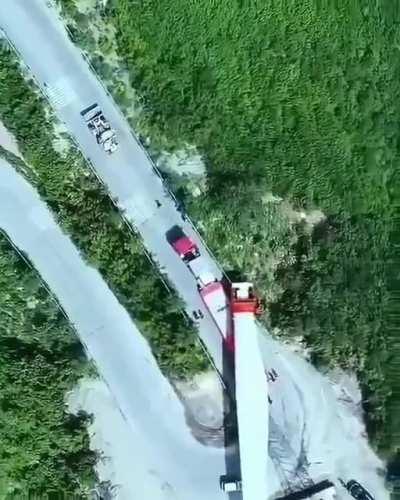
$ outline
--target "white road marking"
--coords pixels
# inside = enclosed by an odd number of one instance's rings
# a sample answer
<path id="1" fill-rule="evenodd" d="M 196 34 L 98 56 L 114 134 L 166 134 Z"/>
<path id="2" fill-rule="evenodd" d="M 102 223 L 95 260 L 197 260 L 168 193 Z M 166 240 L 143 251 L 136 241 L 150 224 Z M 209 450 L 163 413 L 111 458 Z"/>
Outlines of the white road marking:
<path id="1" fill-rule="evenodd" d="M 58 79 L 55 83 L 46 85 L 46 93 L 48 97 L 51 104 L 56 108 L 60 109 L 68 105 L 76 99 L 76 95 L 75 91 L 70 84 L 68 78 L 65 77 Z"/>

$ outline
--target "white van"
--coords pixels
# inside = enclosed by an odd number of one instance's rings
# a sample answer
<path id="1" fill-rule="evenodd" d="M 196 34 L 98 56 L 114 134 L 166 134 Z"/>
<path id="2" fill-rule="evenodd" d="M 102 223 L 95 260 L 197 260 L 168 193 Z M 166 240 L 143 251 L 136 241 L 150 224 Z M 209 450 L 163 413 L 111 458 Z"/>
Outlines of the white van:
<path id="1" fill-rule="evenodd" d="M 242 487 L 242 483 L 240 479 L 230 476 L 221 476 L 220 479 L 220 486 L 223 491 L 227 493 L 241 491 Z"/>

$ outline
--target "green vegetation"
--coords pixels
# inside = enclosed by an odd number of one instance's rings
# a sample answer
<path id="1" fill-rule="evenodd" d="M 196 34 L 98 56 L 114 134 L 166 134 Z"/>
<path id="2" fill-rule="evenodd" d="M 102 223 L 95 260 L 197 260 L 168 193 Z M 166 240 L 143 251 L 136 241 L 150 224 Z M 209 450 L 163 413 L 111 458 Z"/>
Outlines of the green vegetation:
<path id="1" fill-rule="evenodd" d="M 363 386 L 371 435 L 382 452 L 390 454 L 400 447 L 396 421 L 400 406 L 394 392 L 399 375 L 395 362 L 399 346 L 393 343 L 386 320 L 389 299 L 384 265 L 388 258 L 395 198 L 399 193 L 398 179 L 400 98 L 399 93 L 400 57 L 399 13 L 393 2 L 350 1 L 326 2 L 241 1 L 237 0 L 182 2 L 175 0 L 109 0 L 106 13 L 117 29 L 120 54 L 128 65 L 133 86 L 141 93 L 145 109 L 140 128 L 162 147 L 177 148 L 187 143 L 196 145 L 207 162 L 208 192 L 195 200 L 186 194 L 187 208 L 202 226 L 209 242 L 226 266 L 234 270 L 255 270 L 257 283 L 271 302 L 269 324 L 280 328 L 287 334 L 303 334 L 314 353 L 315 361 L 325 365 L 338 364 L 356 371 Z M 267 201 L 269 192 L 285 198 L 297 209 L 320 209 L 328 217 L 311 231 L 302 224 L 288 225 L 280 210 L 282 203 Z M 269 259 L 277 259 L 274 275 L 265 271 Z M 296 256 L 295 264 L 289 264 L 288 253 Z"/>
<path id="2" fill-rule="evenodd" d="M 85 357 L 77 338 L 35 273 L 14 251 L 4 236 L 0 233 L 0 457 L 0 498 L 5 499 L 28 498 L 44 498 L 51 494 L 55 498 L 87 498 L 87 489 L 94 485 L 93 465 L 96 457 L 89 449 L 89 440 L 86 431 L 87 415 L 72 416 L 65 413 L 65 395 L 87 371 Z"/>
<path id="3" fill-rule="evenodd" d="M 194 329 L 184 322 L 181 312 L 181 304 L 176 295 L 168 293 L 156 272 L 146 257 L 139 238 L 129 232 L 108 196 L 85 164 L 81 155 L 69 146 L 64 154 L 58 153 L 53 146 L 54 137 L 52 120 L 47 118 L 41 99 L 23 79 L 12 55 L 6 47 L 1 51 L 0 74 L 0 118 L 17 139 L 26 164 L 21 170 L 37 187 L 65 229 L 72 237 L 87 258 L 103 275 L 121 302 L 126 308 L 148 339 L 161 368 L 167 375 L 178 378 L 186 377 L 207 367 L 207 361 L 198 343 Z"/>
<path id="4" fill-rule="evenodd" d="M 20 492 L 26 494 L 29 489 L 40 498 L 61 492 L 69 498 L 79 494 L 94 480 L 91 468 L 95 457 L 89 452 L 85 429 L 86 417 L 67 417 L 63 412 L 63 397 L 81 375 L 84 364 L 81 346 L 35 276 L 2 242 L 0 249 L 0 311 L 0 365 L 1 408 L 0 455 L 0 496 L 9 489 L 13 499 Z M 194 329 L 183 322 L 180 300 L 165 289 L 159 276 L 145 256 L 139 238 L 129 232 L 109 198 L 86 166 L 80 154 L 63 138 L 65 150 L 59 153 L 55 146 L 60 144 L 54 132 L 55 122 L 33 85 L 24 80 L 14 56 L 3 44 L 0 49 L 0 119 L 16 137 L 25 162 L 4 151 L 0 151 L 39 191 L 54 213 L 62 226 L 71 236 L 89 262 L 99 269 L 120 301 L 126 308 L 147 338 L 163 372 L 173 378 L 185 378 L 208 367 L 208 363 L 198 343 Z"/>

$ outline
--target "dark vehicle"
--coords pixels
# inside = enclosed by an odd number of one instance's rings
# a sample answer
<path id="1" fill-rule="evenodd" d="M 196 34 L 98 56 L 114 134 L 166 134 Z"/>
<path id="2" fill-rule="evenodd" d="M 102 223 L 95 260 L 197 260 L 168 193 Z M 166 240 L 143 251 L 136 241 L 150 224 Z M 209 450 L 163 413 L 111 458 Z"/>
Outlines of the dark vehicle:
<path id="1" fill-rule="evenodd" d="M 198 316 L 201 318 L 204 318 L 204 316 L 201 310 L 200 309 L 196 312 L 198 312 Z"/>
<path id="2" fill-rule="evenodd" d="M 282 497 L 277 498 L 274 500 L 300 500 L 312 498 L 318 498 L 317 496 L 313 496 L 321 492 L 329 492 L 332 498 L 335 498 L 336 494 L 336 490 L 334 484 L 330 480 L 326 479 L 314 484 L 313 484 L 301 490 L 292 492 Z"/>
<path id="3" fill-rule="evenodd" d="M 166 233 L 166 238 L 167 240 L 171 245 L 176 241 L 184 237 L 185 237 L 185 235 L 181 227 L 177 225 L 173 225 Z"/>
<path id="4" fill-rule="evenodd" d="M 344 484 L 345 487 L 351 495 L 351 496 L 357 500 L 374 500 L 373 496 L 364 488 L 361 484 L 354 480 L 351 480 Z"/>
<path id="5" fill-rule="evenodd" d="M 199 315 L 197 311 L 192 311 L 193 317 L 197 320 L 199 319 Z"/>

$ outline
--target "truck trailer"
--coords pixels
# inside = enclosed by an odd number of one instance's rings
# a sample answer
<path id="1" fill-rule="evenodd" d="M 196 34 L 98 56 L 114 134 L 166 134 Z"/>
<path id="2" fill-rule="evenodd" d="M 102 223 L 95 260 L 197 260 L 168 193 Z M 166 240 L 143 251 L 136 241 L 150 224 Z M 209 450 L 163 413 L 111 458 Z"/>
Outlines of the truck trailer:
<path id="1" fill-rule="evenodd" d="M 173 248 L 195 277 L 200 296 L 215 322 L 223 337 L 226 338 L 230 335 L 230 319 L 229 302 L 223 286 L 209 269 L 206 259 L 202 256 L 196 243 L 184 233 L 182 229 L 178 226 L 173 226 L 167 233 L 167 239 Z"/>
<path id="2" fill-rule="evenodd" d="M 252 283 L 246 282 L 240 282 L 231 284 L 231 303 L 234 343 L 234 351 L 236 414 L 237 418 L 242 494 L 242 500 L 264 500 L 268 498 L 269 489 L 267 473 L 268 467 L 268 456 L 267 445 L 269 437 L 269 421 L 268 384 L 264 374 L 265 369 L 258 342 L 258 328 L 256 322 L 256 317 L 261 311 L 261 303 L 254 290 Z"/>

